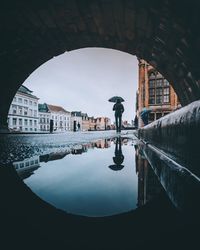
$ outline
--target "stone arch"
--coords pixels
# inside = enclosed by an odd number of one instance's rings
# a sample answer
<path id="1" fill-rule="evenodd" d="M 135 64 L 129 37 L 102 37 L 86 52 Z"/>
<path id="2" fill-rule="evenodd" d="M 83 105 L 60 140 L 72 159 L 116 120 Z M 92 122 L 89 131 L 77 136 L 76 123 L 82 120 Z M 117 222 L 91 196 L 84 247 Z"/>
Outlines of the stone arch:
<path id="1" fill-rule="evenodd" d="M 63 52 L 86 47 L 100 47 L 116 49 L 132 54 L 144 59 L 159 71 L 168 81 L 172 83 L 181 103 L 183 106 L 193 101 L 200 99 L 200 72 L 199 68 L 200 42 L 200 34 L 199 25 L 200 21 L 199 10 L 200 4 L 198 0 L 191 0 L 189 4 L 187 0 L 181 1 L 181 6 L 178 1 L 160 0 L 154 0 L 150 1 L 144 0 L 113 0 L 107 1 L 103 0 L 85 1 L 78 0 L 74 1 L 62 0 L 26 1 L 24 0 L 20 1 L 14 1 L 2 4 L 0 11 L 0 28 L 3 35 L 1 40 L 0 53 L 1 77 L 0 112 L 0 124 L 5 123 L 9 106 L 18 88 L 31 73 L 42 64 L 53 57 L 63 53 Z"/>

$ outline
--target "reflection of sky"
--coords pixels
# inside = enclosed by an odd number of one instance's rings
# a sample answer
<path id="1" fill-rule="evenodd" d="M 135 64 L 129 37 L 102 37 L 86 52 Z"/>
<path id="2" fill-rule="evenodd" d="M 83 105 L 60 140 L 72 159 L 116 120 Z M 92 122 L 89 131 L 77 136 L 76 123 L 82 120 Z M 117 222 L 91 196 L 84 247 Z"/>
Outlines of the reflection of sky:
<path id="1" fill-rule="evenodd" d="M 114 155 L 114 144 L 110 148 L 104 149 L 89 149 L 88 152 L 80 155 L 68 155 L 63 159 L 55 161 L 50 161 L 46 163 L 41 163 L 41 168 L 36 171 L 31 177 L 25 180 L 25 183 L 40 197 L 53 205 L 70 213 L 92 216 L 103 216 L 125 212 L 136 208 L 137 198 L 137 177 L 135 171 L 134 147 L 129 145 L 121 147 L 125 158 L 123 164 L 125 167 L 120 171 L 113 171 L 107 166 L 113 164 L 112 158 Z"/>

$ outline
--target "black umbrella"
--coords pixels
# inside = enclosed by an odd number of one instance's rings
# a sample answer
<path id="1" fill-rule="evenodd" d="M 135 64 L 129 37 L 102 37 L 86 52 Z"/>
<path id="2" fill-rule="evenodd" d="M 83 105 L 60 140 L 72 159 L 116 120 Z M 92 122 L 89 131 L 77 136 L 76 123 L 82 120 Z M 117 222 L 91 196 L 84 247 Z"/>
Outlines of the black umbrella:
<path id="1" fill-rule="evenodd" d="M 109 167 L 111 170 L 118 171 L 122 170 L 124 167 L 124 165 L 120 165 L 112 164 L 114 165 L 110 165 Z"/>
<path id="2" fill-rule="evenodd" d="M 114 96 L 107 101 L 112 102 L 117 102 L 117 100 L 120 100 L 122 102 L 126 101 L 121 97 L 119 96 Z"/>

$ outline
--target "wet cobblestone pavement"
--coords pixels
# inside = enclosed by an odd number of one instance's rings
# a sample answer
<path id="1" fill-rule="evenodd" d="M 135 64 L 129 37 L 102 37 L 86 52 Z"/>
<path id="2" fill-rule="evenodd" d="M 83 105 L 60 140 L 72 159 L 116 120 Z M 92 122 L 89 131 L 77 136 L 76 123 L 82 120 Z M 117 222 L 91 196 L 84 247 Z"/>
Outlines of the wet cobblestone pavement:
<path id="1" fill-rule="evenodd" d="M 70 132 L 58 134 L 12 134 L 0 135 L 0 165 L 8 165 L 15 161 L 23 160 L 27 158 L 31 157 L 35 155 L 40 155 L 47 154 L 53 152 L 59 152 L 68 151 L 80 144 L 96 141 L 96 140 L 116 137 L 116 131 L 98 131 L 94 132 Z M 133 131 L 123 131 L 120 136 L 127 136 L 131 138 L 135 138 Z"/>

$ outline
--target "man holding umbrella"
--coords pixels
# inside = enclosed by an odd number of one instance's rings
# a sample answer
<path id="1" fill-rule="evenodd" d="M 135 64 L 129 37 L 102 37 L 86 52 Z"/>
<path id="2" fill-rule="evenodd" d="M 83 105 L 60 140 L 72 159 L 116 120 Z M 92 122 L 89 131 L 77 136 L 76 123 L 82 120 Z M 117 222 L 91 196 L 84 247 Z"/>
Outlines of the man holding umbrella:
<path id="1" fill-rule="evenodd" d="M 125 100 L 121 97 L 116 96 L 114 97 L 109 99 L 110 102 L 116 102 L 113 107 L 113 111 L 115 111 L 115 118 L 116 128 L 116 132 L 121 132 L 122 116 L 123 111 L 124 113 L 124 107 L 122 103 L 120 103 L 124 101 Z"/>

